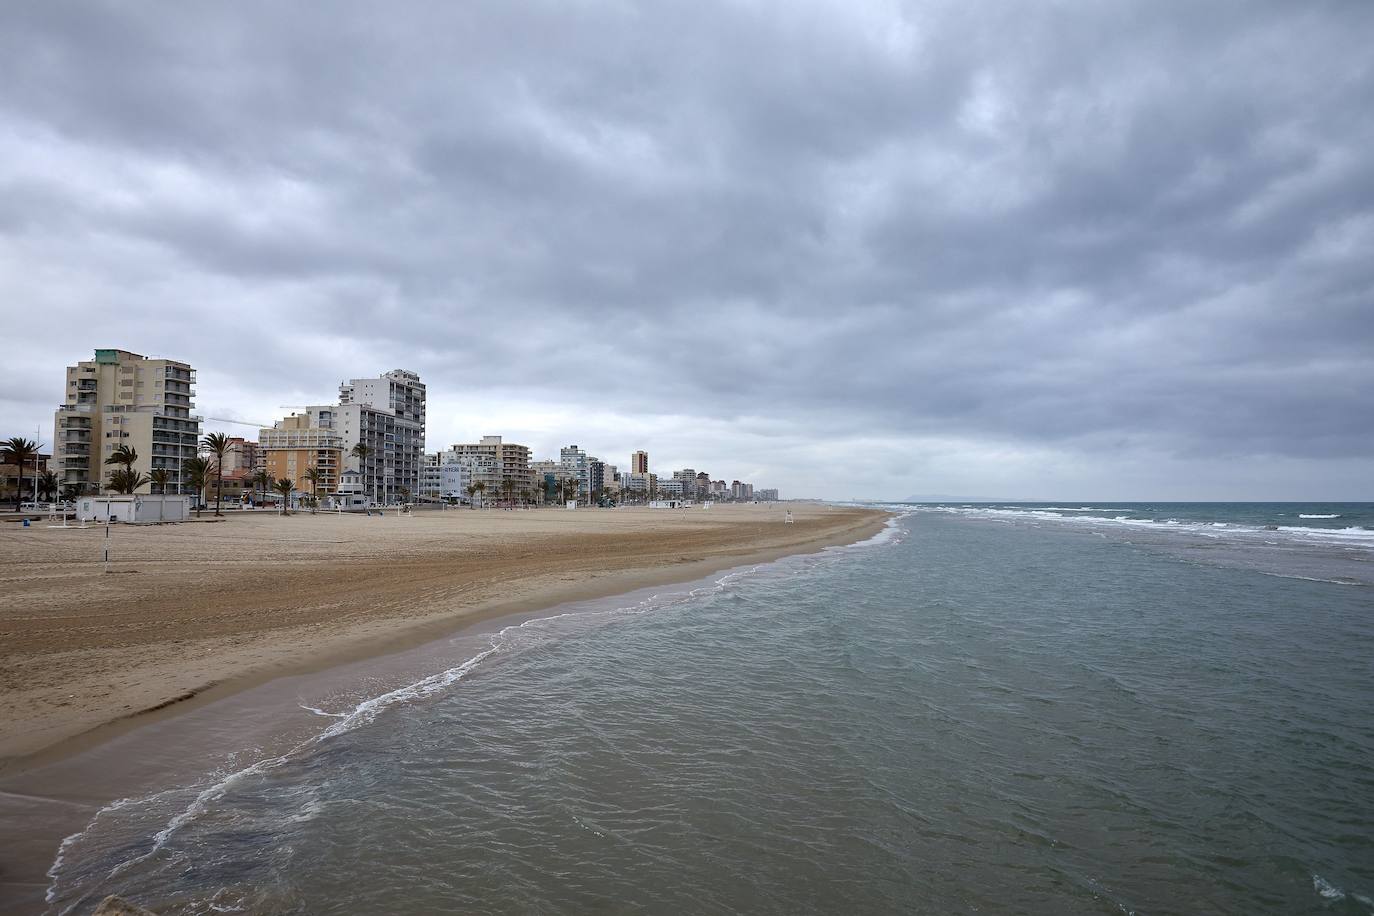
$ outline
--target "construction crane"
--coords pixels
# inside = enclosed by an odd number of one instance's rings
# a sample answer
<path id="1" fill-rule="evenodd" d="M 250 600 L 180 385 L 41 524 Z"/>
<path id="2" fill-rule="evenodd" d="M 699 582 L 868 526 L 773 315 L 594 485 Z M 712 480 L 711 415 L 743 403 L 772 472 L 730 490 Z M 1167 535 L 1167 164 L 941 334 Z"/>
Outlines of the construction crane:
<path id="1" fill-rule="evenodd" d="M 234 425 L 247 426 L 261 428 L 270 426 L 270 424 L 264 424 L 233 420 L 223 418 L 205 417 L 204 420 L 212 422 L 223 423 Z"/>

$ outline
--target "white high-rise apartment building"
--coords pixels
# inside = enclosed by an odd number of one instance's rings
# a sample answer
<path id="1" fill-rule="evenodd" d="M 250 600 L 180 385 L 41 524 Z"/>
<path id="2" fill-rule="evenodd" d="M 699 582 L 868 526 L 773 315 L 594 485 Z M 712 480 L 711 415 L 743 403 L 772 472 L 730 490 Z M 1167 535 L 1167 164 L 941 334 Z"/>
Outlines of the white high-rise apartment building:
<path id="1" fill-rule="evenodd" d="M 184 472 L 181 463 L 197 455 L 201 429 L 201 417 L 192 415 L 195 371 L 186 363 L 168 359 L 154 359 L 118 349 L 96 349 L 92 360 L 67 367 L 64 400 L 55 412 L 52 469 L 63 486 L 73 486 L 86 493 L 101 487 L 114 467 L 104 463 L 119 445 L 128 446 L 138 454 L 133 471 L 146 475 L 159 468 L 169 472 L 168 493 L 183 493 Z M 150 484 L 137 488 L 139 493 L 151 493 Z"/>
<path id="2" fill-rule="evenodd" d="M 421 492 L 426 422 L 426 388 L 416 373 L 398 368 L 375 378 L 353 379 L 340 384 L 340 402 L 337 408 L 309 408 L 335 410 L 334 425 L 343 442 L 344 458 L 348 468 L 359 471 L 364 493 L 382 503 L 394 503 Z M 366 446 L 367 454 L 363 459 L 352 452 L 360 444 Z"/>

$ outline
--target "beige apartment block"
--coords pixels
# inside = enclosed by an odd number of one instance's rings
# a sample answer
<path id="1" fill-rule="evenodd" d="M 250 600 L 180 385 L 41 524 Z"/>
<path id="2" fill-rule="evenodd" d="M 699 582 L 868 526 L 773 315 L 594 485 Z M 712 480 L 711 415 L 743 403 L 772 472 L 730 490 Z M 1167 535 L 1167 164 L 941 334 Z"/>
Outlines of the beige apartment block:
<path id="1" fill-rule="evenodd" d="M 170 473 L 169 493 L 181 493 L 184 480 L 183 461 L 198 454 L 202 417 L 192 415 L 195 372 L 186 362 L 149 357 L 118 349 L 96 349 L 92 360 L 67 367 L 64 403 L 55 411 L 53 468 L 61 483 L 89 494 L 103 488 L 109 473 L 117 467 L 104 463 L 119 445 L 127 445 L 139 455 L 133 470 L 146 475 L 161 467 Z M 137 492 L 150 493 L 152 488 L 145 484 Z"/>
<path id="2" fill-rule="evenodd" d="M 305 472 L 312 467 L 318 468 L 323 474 L 317 488 L 320 495 L 333 494 L 337 489 L 344 456 L 344 442 L 339 432 L 331 425 L 321 426 L 321 411 L 313 409 L 306 414 L 291 414 L 271 427 L 259 430 L 258 451 L 266 471 L 274 479 L 289 479 L 294 481 L 298 492 L 309 493 L 313 489 L 305 477 Z M 330 409 L 324 408 L 327 423 Z"/>
<path id="3" fill-rule="evenodd" d="M 455 444 L 447 452 L 441 453 L 441 461 L 461 464 L 466 468 L 468 481 L 484 484 L 486 501 L 503 499 L 506 491 L 504 486 L 509 482 L 513 498 L 521 498 L 522 494 L 536 490 L 535 476 L 530 466 L 530 449 L 526 446 L 502 441 L 502 436 L 485 436 L 477 443 Z"/>

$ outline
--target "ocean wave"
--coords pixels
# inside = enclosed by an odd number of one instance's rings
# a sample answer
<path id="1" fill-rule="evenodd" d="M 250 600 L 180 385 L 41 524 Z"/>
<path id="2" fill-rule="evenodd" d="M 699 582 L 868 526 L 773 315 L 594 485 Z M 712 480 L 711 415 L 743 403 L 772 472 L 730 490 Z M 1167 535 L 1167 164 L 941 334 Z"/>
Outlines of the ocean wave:
<path id="1" fill-rule="evenodd" d="M 1077 508 L 1053 506 L 1041 506 L 1025 507 L 1009 505 L 1005 508 L 1061 512 L 1131 512 L 1135 510 L 1123 508 L 1082 506 Z"/>
<path id="2" fill-rule="evenodd" d="M 1299 519 L 1329 519 L 1340 518 L 1341 514 L 1299 514 Z"/>
<path id="3" fill-rule="evenodd" d="M 937 506 L 912 510 L 918 512 L 937 512 L 1007 522 L 1051 521 L 1069 527 L 1124 527 L 1205 537 L 1214 541 L 1223 537 L 1252 542 L 1258 539 L 1274 540 L 1276 533 L 1290 544 L 1360 547 L 1374 547 L 1374 529 L 1355 526 L 1339 528 L 1290 525 L 1266 526 L 1209 520 L 1161 519 L 1133 517 L 1129 515 L 1062 514 L 1045 508 L 974 507 Z"/>

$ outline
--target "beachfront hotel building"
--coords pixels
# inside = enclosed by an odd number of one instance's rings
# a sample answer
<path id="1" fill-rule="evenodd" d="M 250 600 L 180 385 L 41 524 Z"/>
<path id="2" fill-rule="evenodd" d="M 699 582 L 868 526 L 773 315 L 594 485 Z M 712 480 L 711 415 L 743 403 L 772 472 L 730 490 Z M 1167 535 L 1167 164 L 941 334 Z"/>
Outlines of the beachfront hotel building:
<path id="1" fill-rule="evenodd" d="M 311 466 L 320 470 L 321 478 L 315 489 L 319 494 L 332 494 L 338 490 L 344 455 L 344 440 L 335 426 L 337 408 L 330 406 L 306 408 L 306 413 L 294 413 L 275 423 L 273 427 L 260 429 L 257 450 L 261 455 L 262 466 L 274 480 L 286 478 L 294 481 L 296 490 L 303 493 L 312 492 L 312 486 L 305 478 L 305 473 Z"/>
<path id="2" fill-rule="evenodd" d="M 634 474 L 648 474 L 648 451 L 638 450 L 631 455 L 631 466 L 630 471 Z"/>
<path id="3" fill-rule="evenodd" d="M 186 363 L 169 359 L 148 357 L 118 349 L 96 349 L 93 359 L 67 367 L 64 400 L 55 412 L 52 468 L 62 487 L 73 487 L 83 494 L 99 491 L 113 466 L 104 464 L 118 446 L 126 445 L 138 454 L 132 470 L 145 476 L 157 468 L 169 471 L 168 493 L 181 493 L 184 480 L 183 461 L 198 455 L 202 418 L 193 415 L 195 370 Z M 144 484 L 136 492 L 151 493 L 150 484 Z"/>

